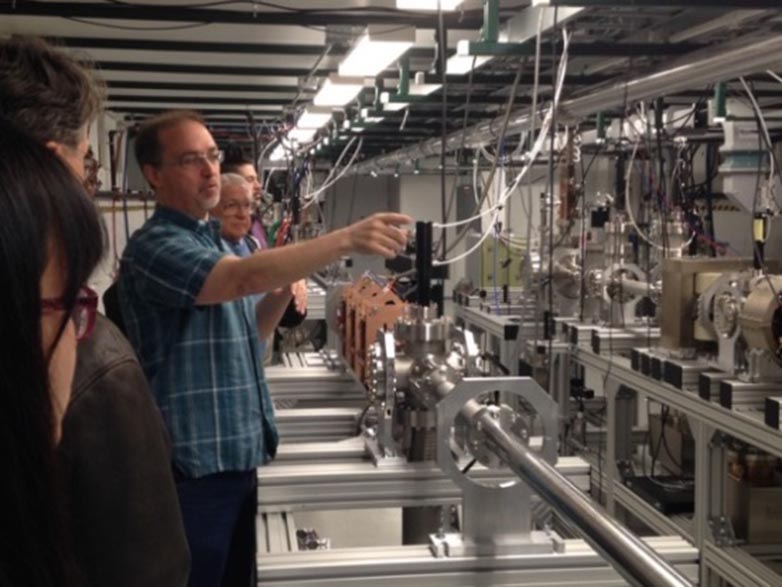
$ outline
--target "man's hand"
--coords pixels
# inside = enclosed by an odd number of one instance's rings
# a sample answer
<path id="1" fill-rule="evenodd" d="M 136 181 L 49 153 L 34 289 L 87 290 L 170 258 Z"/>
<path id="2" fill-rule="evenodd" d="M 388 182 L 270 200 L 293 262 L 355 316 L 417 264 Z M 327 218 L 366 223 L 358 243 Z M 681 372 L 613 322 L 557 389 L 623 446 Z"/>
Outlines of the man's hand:
<path id="1" fill-rule="evenodd" d="M 399 227 L 413 222 L 412 218 L 404 214 L 392 213 L 378 213 L 346 227 L 350 250 L 363 254 L 372 255 L 376 254 L 388 258 L 393 258 L 403 251 L 406 245 L 409 231 Z"/>
<path id="2" fill-rule="evenodd" d="M 293 296 L 295 307 L 299 314 L 304 314 L 307 309 L 307 291 L 306 280 L 302 279 L 291 284 L 291 292 Z"/>

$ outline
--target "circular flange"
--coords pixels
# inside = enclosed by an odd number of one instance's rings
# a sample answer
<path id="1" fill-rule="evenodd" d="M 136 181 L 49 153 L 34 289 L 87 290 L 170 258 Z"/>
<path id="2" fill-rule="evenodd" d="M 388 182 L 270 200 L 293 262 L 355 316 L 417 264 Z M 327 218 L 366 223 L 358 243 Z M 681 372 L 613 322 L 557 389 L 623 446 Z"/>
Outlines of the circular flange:
<path id="1" fill-rule="evenodd" d="M 543 440 L 539 455 L 550 464 L 555 464 L 557 457 L 557 405 L 551 398 L 531 377 L 498 377 L 496 378 L 463 378 L 437 405 L 437 462 L 441 469 L 461 488 L 465 490 L 479 486 L 485 489 L 494 489 L 499 490 L 516 485 L 520 480 L 497 487 L 488 487 L 470 478 L 462 472 L 452 455 L 452 430 L 455 426 L 456 419 L 468 401 L 476 399 L 489 392 L 498 392 L 517 396 L 532 408 L 536 416 L 542 422 Z M 505 431 L 513 434 L 513 425 Z M 514 434 L 521 442 L 522 436 Z"/>

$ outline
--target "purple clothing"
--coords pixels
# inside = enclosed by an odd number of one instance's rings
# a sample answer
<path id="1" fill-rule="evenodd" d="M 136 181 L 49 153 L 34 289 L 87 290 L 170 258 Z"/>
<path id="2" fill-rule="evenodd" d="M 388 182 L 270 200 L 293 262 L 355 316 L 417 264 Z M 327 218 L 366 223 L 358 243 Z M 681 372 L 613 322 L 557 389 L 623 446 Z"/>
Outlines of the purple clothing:
<path id="1" fill-rule="evenodd" d="M 259 218 L 257 216 L 253 216 L 250 230 L 250 234 L 257 239 L 260 245 L 260 249 L 265 249 L 269 248 L 269 246 L 266 237 L 265 229 Z"/>

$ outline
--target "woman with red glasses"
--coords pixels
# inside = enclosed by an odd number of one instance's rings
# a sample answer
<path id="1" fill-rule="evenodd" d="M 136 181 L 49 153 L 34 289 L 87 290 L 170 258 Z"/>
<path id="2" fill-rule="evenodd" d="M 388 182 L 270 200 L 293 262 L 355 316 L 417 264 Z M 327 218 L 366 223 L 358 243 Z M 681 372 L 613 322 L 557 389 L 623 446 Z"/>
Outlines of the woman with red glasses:
<path id="1" fill-rule="evenodd" d="M 0 354 L 0 462 L 4 468 L 0 484 L 0 585 L 41 587 L 79 584 L 69 550 L 61 482 L 55 462 L 55 448 L 59 441 L 62 418 L 70 397 L 75 364 L 77 340 L 90 335 L 98 302 L 94 293 L 82 287 L 102 256 L 104 238 L 97 211 L 68 167 L 50 150 L 0 119 L 0 329 L 3 350 Z"/>

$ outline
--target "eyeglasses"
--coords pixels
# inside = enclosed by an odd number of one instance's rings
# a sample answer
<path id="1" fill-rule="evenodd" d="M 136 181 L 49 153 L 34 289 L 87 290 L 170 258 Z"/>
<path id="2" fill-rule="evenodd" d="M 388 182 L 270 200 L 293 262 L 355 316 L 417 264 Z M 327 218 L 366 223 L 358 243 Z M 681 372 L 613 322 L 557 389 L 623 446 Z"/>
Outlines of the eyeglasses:
<path id="1" fill-rule="evenodd" d="M 197 168 L 201 168 L 206 163 L 214 165 L 221 163 L 224 159 L 224 151 L 217 149 L 212 149 L 206 152 L 188 152 L 181 155 L 173 162 L 180 167 Z"/>
<path id="2" fill-rule="evenodd" d="M 94 329 L 98 304 L 98 296 L 96 292 L 87 287 L 82 287 L 79 291 L 70 318 L 73 322 L 75 327 L 77 342 L 90 337 Z M 66 310 L 63 298 L 56 298 L 52 299 L 41 299 L 41 306 L 42 310 L 56 311 L 62 311 Z"/>
<path id="3" fill-rule="evenodd" d="M 222 203 L 222 209 L 225 214 L 230 215 L 237 214 L 240 210 L 246 213 L 250 213 L 252 209 L 252 205 L 249 203 L 242 203 L 233 201 Z"/>

